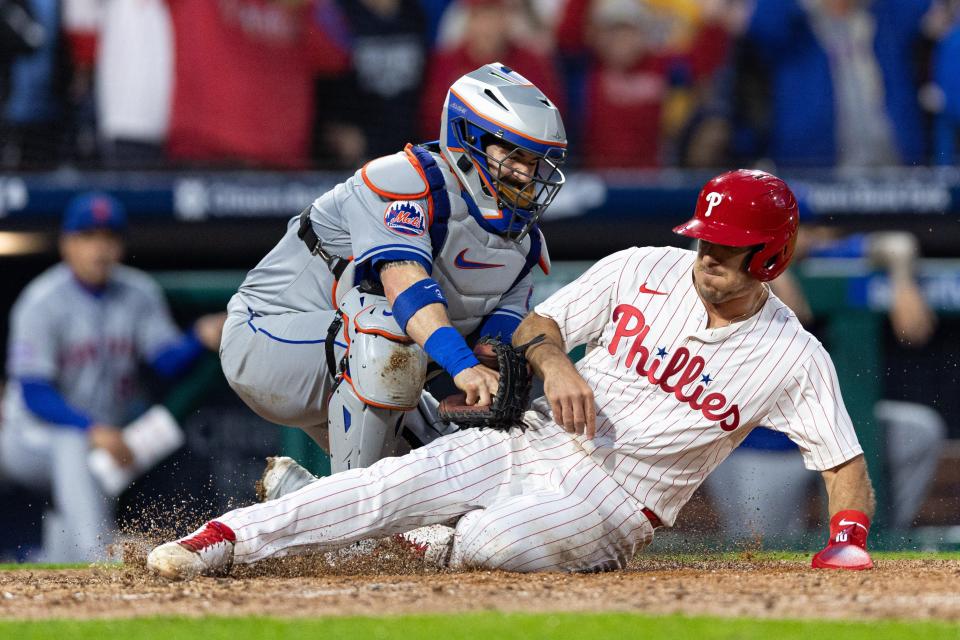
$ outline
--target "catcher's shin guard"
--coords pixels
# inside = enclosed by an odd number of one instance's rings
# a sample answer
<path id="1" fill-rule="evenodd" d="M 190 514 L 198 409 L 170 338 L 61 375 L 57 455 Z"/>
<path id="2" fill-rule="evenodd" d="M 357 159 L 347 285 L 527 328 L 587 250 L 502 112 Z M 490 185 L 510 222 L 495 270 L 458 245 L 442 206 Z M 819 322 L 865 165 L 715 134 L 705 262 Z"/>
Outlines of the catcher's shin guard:
<path id="1" fill-rule="evenodd" d="M 341 382 L 333 393 L 329 407 L 329 432 L 331 471 L 335 473 L 353 468 L 366 467 L 383 458 L 394 455 L 399 441 L 399 433 L 403 426 L 404 411 L 380 408 L 369 405 L 359 398 L 351 386 L 345 382 Z"/>
<path id="2" fill-rule="evenodd" d="M 348 345 L 347 352 L 328 408 L 331 466 L 333 472 L 359 467 L 365 467 L 382 458 L 395 453 L 405 412 L 417 406 L 426 376 L 427 357 L 421 348 L 402 332 L 393 317 L 385 297 L 356 288 L 345 295 L 339 306 Z"/>

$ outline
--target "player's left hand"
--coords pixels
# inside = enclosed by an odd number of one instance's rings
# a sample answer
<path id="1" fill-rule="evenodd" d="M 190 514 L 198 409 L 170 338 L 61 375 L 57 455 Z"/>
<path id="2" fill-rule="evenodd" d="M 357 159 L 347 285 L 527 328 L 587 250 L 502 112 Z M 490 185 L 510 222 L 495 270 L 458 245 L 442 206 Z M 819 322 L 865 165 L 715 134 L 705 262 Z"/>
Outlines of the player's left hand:
<path id="1" fill-rule="evenodd" d="M 562 361 L 558 366 L 546 368 L 544 372 L 544 393 L 550 404 L 556 423 L 568 432 L 593 438 L 596 432 L 596 407 L 593 391 L 567 359 L 565 365 Z"/>
<path id="2" fill-rule="evenodd" d="M 869 518 L 862 512 L 855 510 L 844 510 L 835 514 L 830 520 L 830 538 L 827 546 L 813 557 L 812 568 L 833 569 L 859 570 L 873 568 L 873 563 L 869 554 L 866 550 L 866 544 L 870 523 Z"/>
<path id="3" fill-rule="evenodd" d="M 205 315 L 197 319 L 194 325 L 194 330 L 200 342 L 208 349 L 215 352 L 219 350 L 226 313 L 218 313 Z"/>

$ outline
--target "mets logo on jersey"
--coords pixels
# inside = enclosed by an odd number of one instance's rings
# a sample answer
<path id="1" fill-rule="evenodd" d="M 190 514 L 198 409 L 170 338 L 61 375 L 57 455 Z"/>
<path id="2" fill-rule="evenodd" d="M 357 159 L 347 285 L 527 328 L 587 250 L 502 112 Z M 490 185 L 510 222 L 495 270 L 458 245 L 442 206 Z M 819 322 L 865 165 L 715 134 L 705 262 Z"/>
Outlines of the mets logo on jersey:
<path id="1" fill-rule="evenodd" d="M 622 339 L 632 339 L 625 360 L 625 365 L 668 394 L 675 396 L 676 400 L 688 404 L 694 411 L 700 411 L 707 420 L 716 421 L 723 431 L 733 431 L 739 426 L 741 418 L 739 405 L 729 402 L 726 396 L 719 392 L 704 393 L 712 380 L 709 374 L 704 375 L 705 361 L 703 357 L 693 354 L 685 347 L 676 348 L 668 359 L 665 347 L 653 353 L 642 343 L 650 329 L 642 312 L 630 304 L 620 304 L 613 311 L 613 320 L 618 323 L 608 348 L 609 355 L 616 356 Z"/>
<path id="2" fill-rule="evenodd" d="M 384 225 L 394 233 L 407 236 L 423 236 L 427 229 L 427 218 L 422 207 L 417 202 L 401 201 L 394 201 L 386 208 L 384 216 Z"/>

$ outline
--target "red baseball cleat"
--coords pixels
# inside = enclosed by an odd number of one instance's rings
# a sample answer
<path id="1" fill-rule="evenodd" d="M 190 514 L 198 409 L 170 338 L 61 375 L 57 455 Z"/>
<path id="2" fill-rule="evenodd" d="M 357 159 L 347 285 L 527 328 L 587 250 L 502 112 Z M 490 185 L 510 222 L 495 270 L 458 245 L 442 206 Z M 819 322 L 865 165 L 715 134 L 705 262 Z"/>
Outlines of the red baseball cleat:
<path id="1" fill-rule="evenodd" d="M 193 533 L 178 540 L 160 545 L 151 551 L 147 559 L 147 568 L 166 578 L 174 580 L 189 580 L 201 575 L 227 575 L 232 565 L 236 535 L 228 526 L 216 521 L 210 521 Z"/>

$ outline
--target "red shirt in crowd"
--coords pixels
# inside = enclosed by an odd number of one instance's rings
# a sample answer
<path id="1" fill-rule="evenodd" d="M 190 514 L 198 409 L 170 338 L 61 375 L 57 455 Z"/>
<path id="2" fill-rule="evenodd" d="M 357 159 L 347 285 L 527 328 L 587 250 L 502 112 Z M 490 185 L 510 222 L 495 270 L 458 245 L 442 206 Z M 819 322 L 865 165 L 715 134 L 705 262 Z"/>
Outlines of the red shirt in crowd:
<path id="1" fill-rule="evenodd" d="M 660 167 L 663 137 L 662 109 L 669 90 L 671 73 L 683 68 L 688 76 L 687 84 L 693 86 L 708 81 L 726 59 L 729 40 L 725 31 L 717 25 L 709 24 L 699 29 L 689 51 L 678 54 L 663 53 L 647 55 L 630 70 L 625 72 L 608 70 L 595 63 L 587 74 L 584 110 L 585 114 L 584 143 L 580 150 L 586 167 L 599 169 L 620 167 L 651 168 Z"/>
<path id="2" fill-rule="evenodd" d="M 584 143 L 579 151 L 585 167 L 595 169 L 621 167 L 647 168 L 660 166 L 661 120 L 663 103 L 668 90 L 668 57 L 648 56 L 629 71 L 624 72 L 607 70 L 598 65 L 591 69 L 586 79 Z"/>
<path id="3" fill-rule="evenodd" d="M 318 29 L 313 19 L 311 2 L 276 2 L 272 0 L 169 0 L 175 35 L 175 78 L 169 153 L 173 159 L 207 162 L 242 162 L 259 166 L 301 167 L 307 164 L 313 109 L 313 78 L 316 73 L 343 71 L 348 56 Z"/>
<path id="4" fill-rule="evenodd" d="M 441 111 L 449 88 L 458 78 L 492 61 L 472 59 L 465 45 L 435 53 L 430 62 L 421 105 L 421 121 L 420 132 L 424 140 L 436 140 L 439 136 Z M 526 78 L 535 85 L 560 108 L 562 113 L 563 96 L 560 82 L 551 57 L 533 51 L 512 45 L 503 55 L 496 60 L 511 68 Z"/>

